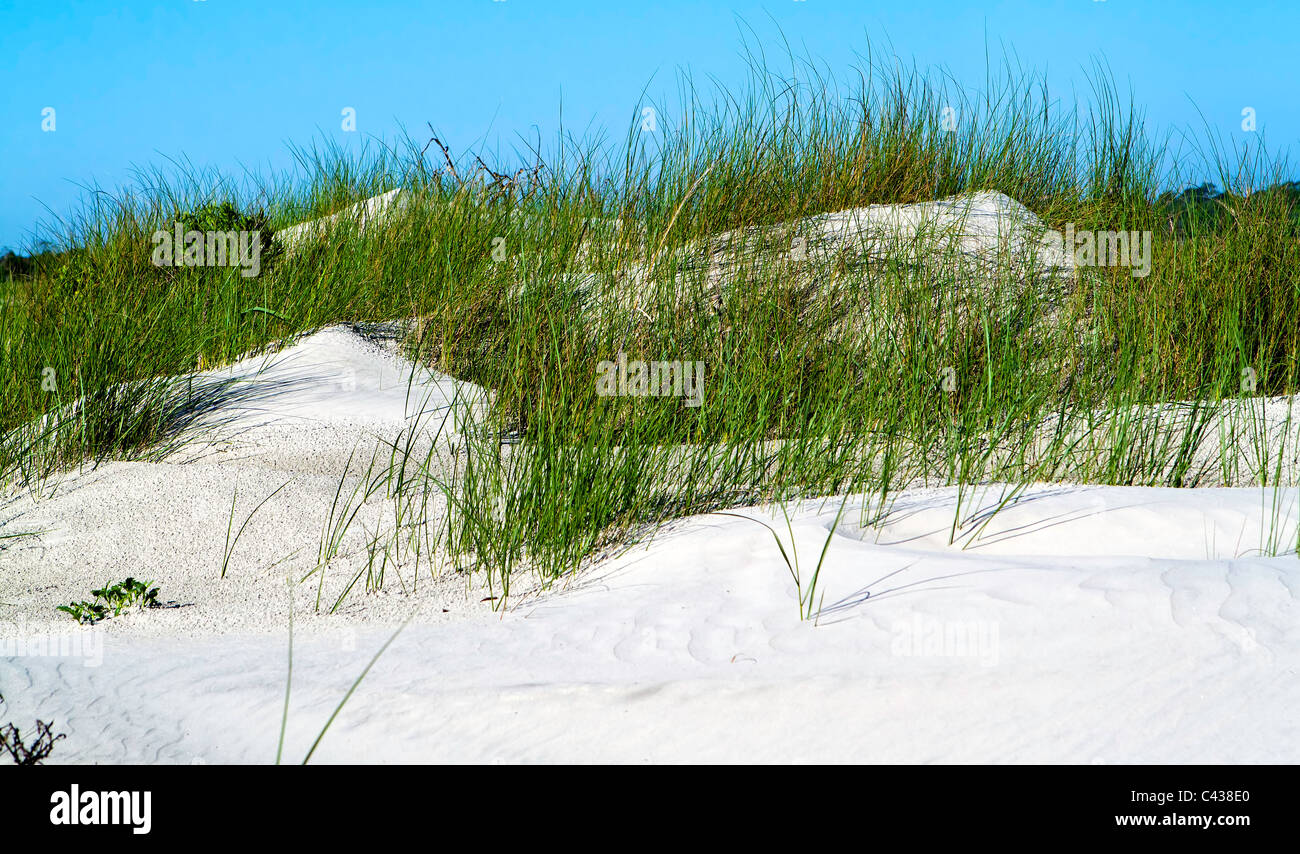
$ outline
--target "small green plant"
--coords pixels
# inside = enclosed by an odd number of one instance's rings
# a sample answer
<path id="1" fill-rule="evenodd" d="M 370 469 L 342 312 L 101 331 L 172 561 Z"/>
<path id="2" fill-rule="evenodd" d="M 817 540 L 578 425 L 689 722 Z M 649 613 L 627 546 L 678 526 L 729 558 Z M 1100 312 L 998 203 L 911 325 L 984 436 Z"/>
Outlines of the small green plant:
<path id="1" fill-rule="evenodd" d="M 57 610 L 70 614 L 78 623 L 93 625 L 101 620 L 105 619 L 108 615 L 106 606 L 97 602 L 84 601 L 57 606 Z"/>
<path id="2" fill-rule="evenodd" d="M 7 754 L 14 763 L 21 766 L 39 765 L 51 754 L 55 743 L 65 738 L 65 733 L 54 734 L 54 723 L 37 720 L 35 724 L 36 733 L 29 743 L 25 741 L 19 728 L 12 723 L 0 724 L 0 750 Z M 4 697 L 0 694 L 0 707 L 4 706 Z"/>
<path id="3" fill-rule="evenodd" d="M 94 600 L 77 602 L 58 606 L 57 610 L 70 614 L 79 623 L 92 625 L 111 616 L 119 616 L 130 607 L 147 608 L 161 607 L 158 601 L 159 588 L 151 586 L 153 582 L 143 582 L 128 576 L 124 581 L 112 585 L 90 590 Z"/>

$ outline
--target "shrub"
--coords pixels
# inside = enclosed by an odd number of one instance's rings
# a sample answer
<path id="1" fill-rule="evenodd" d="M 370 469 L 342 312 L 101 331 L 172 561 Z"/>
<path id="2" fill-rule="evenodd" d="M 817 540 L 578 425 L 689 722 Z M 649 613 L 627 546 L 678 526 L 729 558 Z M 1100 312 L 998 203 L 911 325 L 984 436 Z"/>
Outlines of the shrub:
<path id="1" fill-rule="evenodd" d="M 242 212 L 230 201 L 210 202 L 179 213 L 176 219 L 187 230 L 196 230 L 201 232 L 224 231 L 239 231 L 256 232 L 260 234 L 262 247 L 261 264 L 263 269 L 267 269 L 283 255 L 283 248 L 274 240 L 274 231 L 270 226 L 266 213 L 260 209 L 253 213 Z"/>

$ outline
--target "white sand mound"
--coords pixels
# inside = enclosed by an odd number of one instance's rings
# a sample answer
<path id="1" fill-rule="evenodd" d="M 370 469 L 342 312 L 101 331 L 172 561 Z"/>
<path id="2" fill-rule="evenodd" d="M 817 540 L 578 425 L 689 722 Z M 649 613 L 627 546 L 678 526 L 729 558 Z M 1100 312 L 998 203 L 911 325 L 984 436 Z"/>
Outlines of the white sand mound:
<path id="1" fill-rule="evenodd" d="M 727 292 L 734 287 L 746 287 L 766 277 L 777 277 L 785 288 L 831 296 L 842 270 L 859 270 L 888 263 L 927 268 L 956 287 L 968 288 L 992 307 L 1010 308 L 1024 287 L 1037 288 L 1039 299 L 1058 310 L 1077 273 L 1074 255 L 1065 250 L 1062 235 L 1049 229 L 1031 210 L 1002 192 L 984 191 L 910 204 L 881 204 L 829 212 L 771 225 L 735 229 L 697 240 L 671 252 L 676 304 L 666 305 L 658 284 L 660 251 L 616 271 L 580 272 L 574 285 L 586 301 L 589 322 L 598 330 L 633 319 L 652 319 L 654 312 L 691 310 L 721 314 Z M 844 317 L 848 328 L 887 330 L 899 321 L 895 315 L 860 306 Z M 1053 326 L 1055 314 L 1040 322 Z"/>
<path id="2" fill-rule="evenodd" d="M 479 388 L 418 368 L 349 327 L 332 327 L 305 337 L 287 350 L 196 376 L 193 385 L 205 403 L 185 432 L 183 448 L 158 462 L 113 462 L 15 493 L 0 504 L 0 533 L 38 532 L 35 536 L 0 541 L 0 618 L 70 619 L 52 610 L 56 605 L 91 598 L 88 590 L 129 577 L 157 582 L 170 608 L 113 620 L 113 631 L 167 635 L 237 631 L 282 632 L 287 616 L 287 598 L 274 595 L 286 577 L 302 579 L 317 566 L 322 536 L 344 512 L 334 506 L 346 468 L 348 475 L 338 502 L 344 503 L 376 454 L 387 466 L 393 441 L 416 430 L 415 452 L 420 462 L 428 458 L 435 476 L 452 463 L 446 450 L 457 435 L 457 418 L 470 418 L 486 398 Z M 358 511 L 319 590 L 323 609 L 329 609 L 367 559 L 366 542 L 388 525 L 393 506 L 373 499 Z M 394 617 L 410 607 L 390 566 L 384 594 L 351 597 L 336 616 L 343 621 Z M 411 555 L 405 581 L 434 613 L 461 606 L 469 596 L 467 583 L 431 583 L 427 555 L 418 575 Z M 309 624 L 318 600 L 315 580 L 298 588 L 300 619 Z M 226 560 L 227 542 L 262 501 L 269 498 L 251 518 Z M 432 494 L 426 509 L 432 519 L 442 514 L 441 496 Z"/>
<path id="3" fill-rule="evenodd" d="M 710 239 L 711 254 L 734 253 L 736 247 L 750 245 L 760 234 L 769 241 L 774 234 L 784 235 L 794 256 L 828 260 L 850 253 L 878 260 L 893 259 L 919 264 L 955 255 L 986 269 L 1028 262 L 1039 276 L 1075 269 L 1074 258 L 1062 248 L 1060 235 L 1051 232 L 1033 212 L 1014 199 L 1000 192 L 982 191 L 931 201 L 907 204 L 880 204 L 826 213 L 760 230 L 731 231 Z"/>
<path id="4" fill-rule="evenodd" d="M 654 540 L 565 587 L 497 617 L 464 609 L 438 623 L 423 618 L 400 634 L 341 714 L 313 759 L 334 762 L 488 761 L 1287 762 L 1299 761 L 1300 567 L 1294 555 L 1267 556 L 1294 547 L 1297 492 L 1044 486 L 1015 493 L 999 487 L 960 495 L 962 524 L 952 529 L 959 497 L 955 489 L 903 492 L 881 520 L 877 508 L 854 497 L 832 536 L 839 499 L 792 507 L 792 540 L 781 517 L 744 512 L 775 526 L 807 580 L 829 534 L 830 544 L 819 581 L 820 621 L 799 621 L 796 588 L 768 530 L 754 520 L 715 515 L 679 521 Z M 79 656 L 6 655 L 0 674 L 14 717 L 53 717 L 69 735 L 55 756 L 67 762 L 265 762 L 274 756 L 285 683 L 287 633 L 255 635 L 212 624 L 209 636 L 173 639 L 109 630 Z M 298 635 L 285 758 L 300 760 L 337 702 L 390 630 L 373 628 Z M 156 548 L 182 548 L 176 536 L 158 532 Z M 260 607 L 277 610 L 273 594 Z"/>

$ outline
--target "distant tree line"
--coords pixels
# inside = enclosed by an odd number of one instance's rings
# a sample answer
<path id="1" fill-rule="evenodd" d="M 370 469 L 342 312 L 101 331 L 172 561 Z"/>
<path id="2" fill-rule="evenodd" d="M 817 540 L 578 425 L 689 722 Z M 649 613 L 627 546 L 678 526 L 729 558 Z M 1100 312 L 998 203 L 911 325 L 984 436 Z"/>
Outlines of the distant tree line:
<path id="1" fill-rule="evenodd" d="M 1177 193 L 1169 192 L 1163 194 L 1156 200 L 1156 207 L 1162 217 L 1167 219 L 1175 236 L 1186 237 L 1193 228 L 1198 231 L 1217 231 L 1230 224 L 1237 215 L 1237 210 L 1242 202 L 1263 203 L 1279 199 L 1293 218 L 1300 220 L 1300 181 L 1289 181 L 1243 195 L 1219 191 L 1213 183 L 1204 183 Z"/>

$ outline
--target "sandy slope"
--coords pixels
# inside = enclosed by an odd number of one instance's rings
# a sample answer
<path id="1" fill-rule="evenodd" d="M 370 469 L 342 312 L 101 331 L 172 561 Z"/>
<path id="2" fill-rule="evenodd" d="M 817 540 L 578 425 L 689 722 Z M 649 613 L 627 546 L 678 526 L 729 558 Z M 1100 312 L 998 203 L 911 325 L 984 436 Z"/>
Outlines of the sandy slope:
<path id="1" fill-rule="evenodd" d="M 483 397 L 479 389 L 424 370 L 411 382 L 410 363 L 348 327 L 332 327 L 307 337 L 280 353 L 248 359 L 196 379 L 223 396 L 188 432 L 189 444 L 160 462 L 115 462 L 55 479 L 35 491 L 13 494 L 0 505 L 0 532 L 45 532 L 10 543 L 0 555 L 0 617 L 46 618 L 55 604 L 88 597 L 88 589 L 129 576 L 156 581 L 171 607 L 119 623 L 122 631 L 168 635 L 236 631 L 280 631 L 287 618 L 287 601 L 267 594 L 286 577 L 302 578 L 314 568 L 341 478 L 348 471 L 343 499 L 376 454 L 385 464 L 392 454 L 389 444 L 414 427 L 423 440 L 415 444 L 421 460 L 431 449 L 434 474 L 451 465 L 448 449 L 458 430 L 452 402 L 465 414 Z M 365 559 L 366 533 L 384 530 L 391 505 L 375 500 L 360 511 L 341 547 L 345 557 L 332 565 L 320 598 L 331 605 Z M 469 601 L 467 582 L 430 583 L 407 570 L 419 599 L 436 613 Z M 341 612 L 342 621 L 394 618 L 410 606 L 405 600 L 384 594 L 352 598 Z M 233 548 L 226 579 L 220 579 L 233 501 L 235 529 L 271 494 Z M 308 622 L 316 601 L 316 583 L 298 587 L 300 618 Z M 437 517 L 441 510 L 437 494 L 430 496 L 430 517 Z"/>
<path id="2" fill-rule="evenodd" d="M 287 759 L 301 759 L 330 711 L 397 621 L 419 605 L 419 614 L 370 673 L 316 753 L 316 761 L 670 761 L 1242 762 L 1299 761 L 1300 561 L 1266 553 L 1296 548 L 1297 490 L 1222 489 L 1188 490 L 1046 486 L 1011 495 L 998 487 L 962 494 L 956 543 L 950 543 L 958 496 L 954 489 L 903 492 L 884 515 L 853 497 L 826 553 L 819 623 L 799 621 L 795 588 L 769 531 L 755 521 L 720 515 L 683 520 L 566 586 L 494 615 L 469 583 L 452 573 L 406 597 L 390 582 L 384 594 L 355 596 L 338 616 L 309 617 L 314 591 L 300 588 Z M 5 503 L 2 530 L 46 529 L 0 553 L 0 682 L 8 719 L 53 718 L 68 735 L 54 758 L 74 762 L 264 762 L 274 757 L 286 676 L 287 612 L 286 567 L 310 567 L 339 472 L 352 450 L 409 424 L 414 412 L 443 413 L 459 386 L 443 376 L 420 374 L 409 396 L 404 364 L 381 348 L 337 327 L 306 339 L 256 375 L 252 394 L 214 414 L 223 438 L 163 463 L 117 463 L 60 482 L 39 502 L 24 494 Z M 82 636 L 78 655 L 26 654 L 72 630 L 48 610 L 102 579 L 126 573 L 157 578 L 175 607 L 116 619 Z M 793 543 L 783 521 L 755 508 L 741 512 L 773 523 L 809 573 L 841 505 L 831 499 L 793 507 Z M 217 579 L 232 489 L 240 489 L 240 516 L 287 479 L 290 483 L 249 526 L 226 581 Z M 253 378 L 252 359 L 227 371 Z"/>

